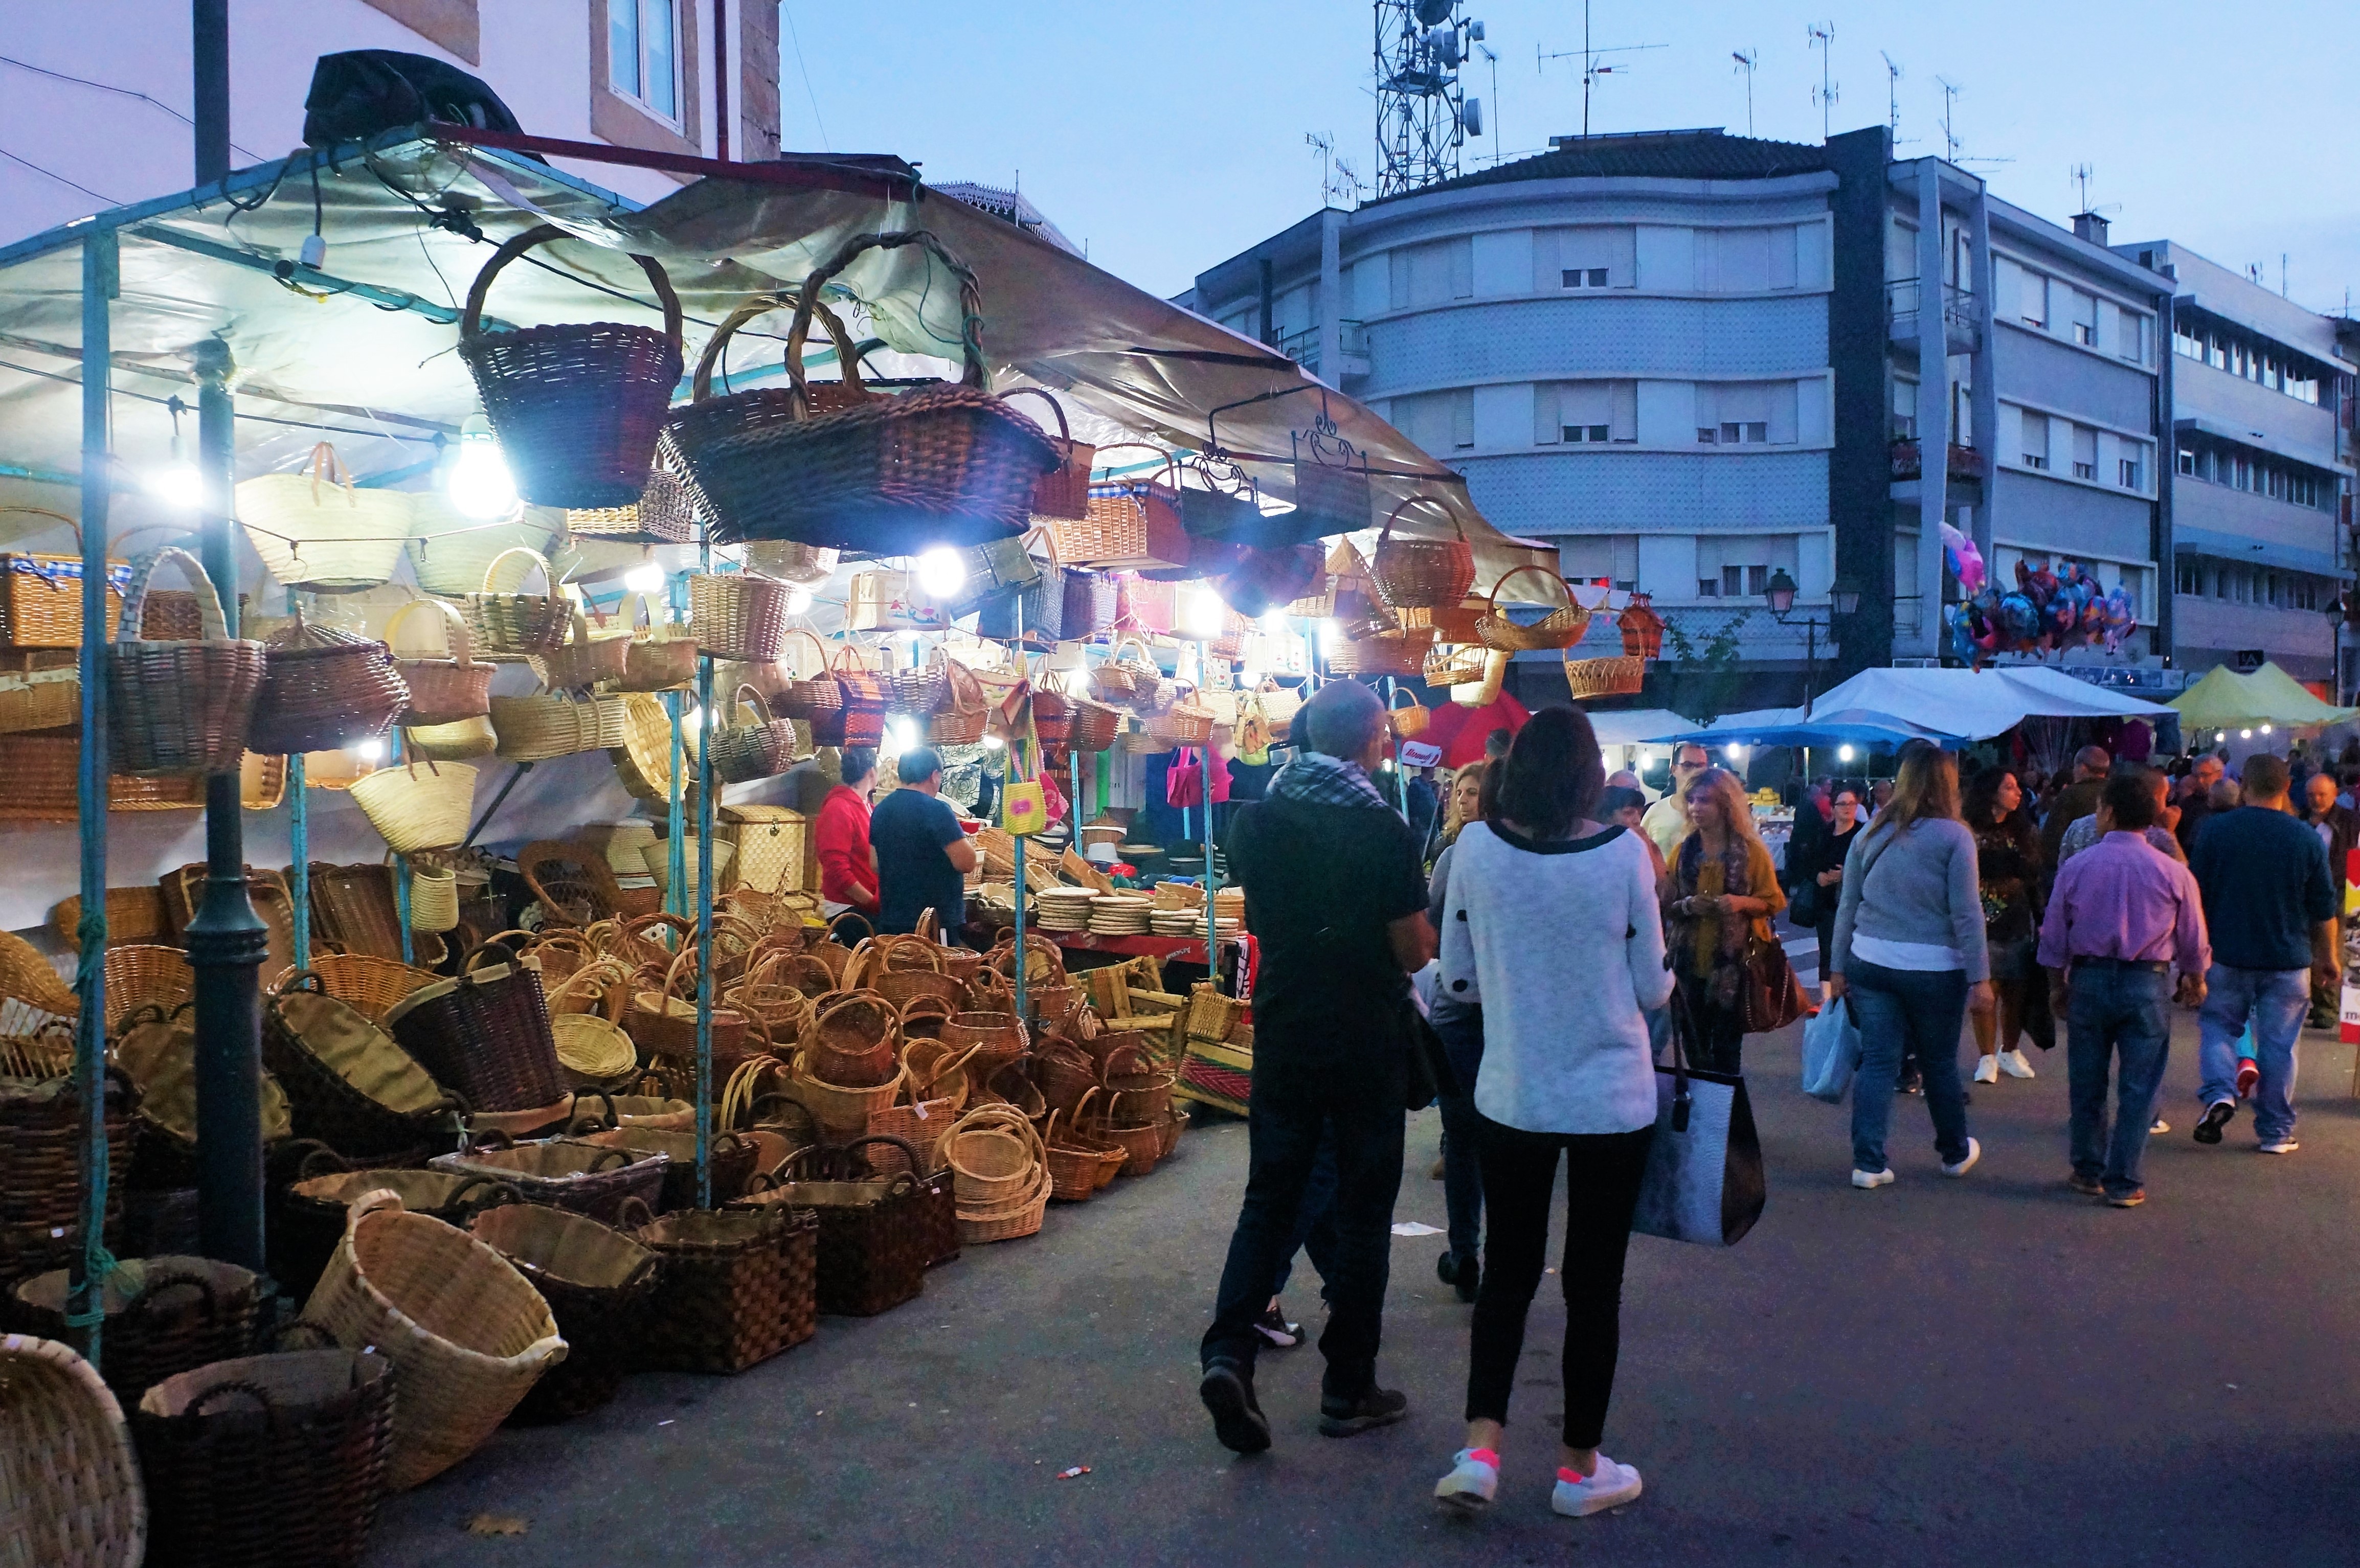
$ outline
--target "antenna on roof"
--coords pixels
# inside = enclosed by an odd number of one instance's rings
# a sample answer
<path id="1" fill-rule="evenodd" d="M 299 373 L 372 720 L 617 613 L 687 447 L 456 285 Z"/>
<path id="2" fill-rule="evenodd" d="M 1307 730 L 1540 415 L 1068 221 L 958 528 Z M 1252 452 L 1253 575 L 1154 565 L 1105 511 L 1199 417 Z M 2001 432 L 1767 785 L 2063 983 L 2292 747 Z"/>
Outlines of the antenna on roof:
<path id="1" fill-rule="evenodd" d="M 1903 68 L 1894 61 L 1886 51 L 1879 50 L 1888 71 L 1888 129 L 1893 139 L 1898 143 L 1898 115 L 1897 85 L 1904 73 Z"/>
<path id="2" fill-rule="evenodd" d="M 1812 47 L 1822 52 L 1822 83 L 1813 93 L 1814 101 L 1822 108 L 1823 128 L 1823 143 L 1830 134 L 1831 110 L 1839 96 L 1838 85 L 1831 79 L 1831 49 L 1836 29 L 1831 20 L 1823 24 L 1810 24 L 1806 27 Z"/>
<path id="3" fill-rule="evenodd" d="M 2077 188 L 2079 211 L 2086 212 L 2092 211 L 2090 201 L 2090 184 L 2093 175 L 2093 167 L 2086 162 L 2071 166 L 2070 177 Z"/>
<path id="4" fill-rule="evenodd" d="M 1747 129 L 1748 137 L 1754 136 L 1754 82 L 1759 56 L 1758 49 L 1732 51 L 1732 58 L 1737 63 L 1737 69 L 1744 73 L 1746 80 Z"/>
<path id="5" fill-rule="evenodd" d="M 1591 45 L 1590 0 L 1584 0 L 1584 45 L 1580 50 L 1544 54 L 1536 43 L 1536 67 L 1545 68 L 1546 60 L 1578 57 L 1582 60 L 1583 111 L 1582 137 L 1586 139 L 1590 134 L 1590 97 L 1595 80 L 1601 75 L 1630 72 L 1631 65 L 1599 64 L 1599 57 L 1609 54 L 1665 49 L 1669 46 L 1659 44 L 1596 48 Z"/>
<path id="6" fill-rule="evenodd" d="M 1944 109 L 1941 122 L 1946 144 L 1946 161 L 1957 163 L 1961 145 L 1953 129 L 1953 112 L 1956 99 L 1961 92 L 1960 86 L 1947 78 L 1938 76 L 1937 80 L 1944 95 Z"/>

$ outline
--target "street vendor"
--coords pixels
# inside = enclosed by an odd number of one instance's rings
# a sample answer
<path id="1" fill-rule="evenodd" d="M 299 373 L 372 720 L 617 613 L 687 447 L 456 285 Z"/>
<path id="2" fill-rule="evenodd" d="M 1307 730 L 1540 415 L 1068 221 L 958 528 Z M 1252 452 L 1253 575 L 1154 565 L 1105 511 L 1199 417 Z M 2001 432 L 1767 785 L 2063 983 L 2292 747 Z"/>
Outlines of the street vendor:
<path id="1" fill-rule="evenodd" d="M 841 754 L 842 781 L 827 791 L 816 815 L 813 839 L 821 867 L 821 895 L 824 912 L 832 917 L 851 909 L 873 920 L 879 913 L 878 874 L 871 844 L 869 793 L 874 781 L 876 753 L 869 748 L 846 748 Z"/>
<path id="2" fill-rule="evenodd" d="M 964 875 L 978 866 L 978 854 L 951 806 L 940 799 L 943 768 L 937 752 L 922 746 L 903 751 L 896 761 L 901 785 L 874 808 L 869 822 L 871 858 L 877 873 L 880 934 L 913 933 L 927 909 L 933 909 L 946 939 L 966 924 Z"/>

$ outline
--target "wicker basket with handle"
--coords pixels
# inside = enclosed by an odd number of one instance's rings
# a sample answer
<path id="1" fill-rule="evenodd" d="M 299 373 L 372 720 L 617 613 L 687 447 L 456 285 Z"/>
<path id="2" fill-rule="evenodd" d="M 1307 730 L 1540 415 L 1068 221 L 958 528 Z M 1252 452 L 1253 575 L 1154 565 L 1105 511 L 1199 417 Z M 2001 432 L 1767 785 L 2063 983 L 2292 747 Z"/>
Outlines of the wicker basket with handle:
<path id="1" fill-rule="evenodd" d="M 262 1300 L 257 1276 L 236 1266 L 202 1258 L 165 1255 L 120 1263 L 102 1284 L 102 1377 L 119 1399 L 134 1399 L 157 1382 L 211 1362 L 244 1356 L 252 1348 Z M 46 1336 L 68 1334 L 69 1273 L 60 1269 L 22 1280 L 10 1290 L 9 1315 L 21 1329 Z"/>
<path id="2" fill-rule="evenodd" d="M 82 640 L 81 528 L 68 515 L 39 506 L 0 506 L 0 516 L 36 516 L 67 527 L 76 539 L 77 553 L 71 555 L 0 552 L 0 649 L 19 650 L 79 648 Z M 128 566 L 109 562 L 104 623 L 111 626 L 119 621 L 121 596 L 129 581 Z"/>
<path id="3" fill-rule="evenodd" d="M 407 1154 L 446 1134 L 448 1116 L 460 1104 L 376 1022 L 356 1008 L 326 995 L 318 977 L 298 971 L 266 1005 L 263 1061 L 287 1092 L 296 1136 L 318 1140 L 350 1157 L 366 1158 Z"/>
<path id="4" fill-rule="evenodd" d="M 696 519 L 692 500 L 677 476 L 659 467 L 649 474 L 637 501 L 627 505 L 598 508 L 568 508 L 565 518 L 567 531 L 577 538 L 650 544 L 685 544 L 692 539 Z"/>
<path id="5" fill-rule="evenodd" d="M 109 649 L 108 687 L 111 750 L 115 771 L 143 777 L 235 770 L 242 758 L 268 655 L 261 642 L 230 638 L 221 601 L 197 558 L 174 547 L 163 547 L 135 562 L 115 640 Z M 197 595 L 204 636 L 194 641 L 147 641 L 140 639 L 138 613 L 155 569 L 169 558 L 180 566 Z"/>
<path id="6" fill-rule="evenodd" d="M 692 575 L 689 582 L 691 607 L 690 626 L 701 651 L 714 658 L 766 663 L 778 659 L 783 650 L 790 586 L 751 572 Z"/>
<path id="7" fill-rule="evenodd" d="M 93 1367 L 63 1344 L 30 1334 L 0 1336 L 0 1388 L 6 1388 L 7 1420 L 0 1425 L 0 1476 L 6 1480 L 11 1559 L 27 1568 L 138 1568 L 146 1554 L 149 1529 L 146 1494 L 120 1406 Z"/>
<path id="8" fill-rule="evenodd" d="M 541 552 L 519 544 L 500 552 L 486 567 L 478 591 L 466 595 L 465 615 L 478 648 L 489 657 L 515 661 L 530 655 L 548 652 L 563 644 L 572 625 L 573 604 L 558 589 L 554 571 Z M 514 592 L 496 589 L 501 564 L 512 557 L 522 557 L 527 577 L 536 565 L 544 577 L 547 592 L 538 595 L 522 593 L 520 578 Z"/>
<path id="9" fill-rule="evenodd" d="M 483 309 L 494 278 L 515 258 L 540 245 L 569 237 L 564 229 L 545 223 L 511 237 L 496 251 L 473 282 L 461 323 L 460 354 L 471 372 L 522 496 L 541 506 L 594 508 L 637 505 L 647 484 L 659 431 L 683 367 L 681 305 L 662 267 L 648 256 L 633 256 L 662 303 L 663 329 L 608 322 L 552 324 L 503 332 L 484 332 Z"/>
<path id="10" fill-rule="evenodd" d="M 410 496 L 395 490 L 358 487 L 331 442 L 316 443 L 302 472 L 260 475 L 235 485 L 235 513 L 258 557 L 272 577 L 286 587 L 333 592 L 366 589 L 390 580 L 412 529 Z"/>
<path id="11" fill-rule="evenodd" d="M 634 594 L 638 606 L 631 614 L 634 623 L 642 609 L 648 616 L 648 626 L 632 631 L 624 653 L 624 669 L 617 689 L 628 692 L 650 692 L 686 687 L 695 677 L 699 645 L 687 627 L 659 621 L 652 601 L 645 594 Z"/>
<path id="12" fill-rule="evenodd" d="M 638 1358 L 659 1269 L 658 1257 L 623 1232 L 582 1215 L 538 1204 L 497 1202 L 475 1212 L 467 1222 L 470 1235 L 497 1252 L 530 1282 L 548 1306 L 568 1349 L 564 1360 L 546 1373 L 520 1402 L 512 1419 L 520 1421 L 563 1421 L 585 1414 L 609 1402 Z"/>
<path id="13" fill-rule="evenodd" d="M 1152 477 L 1108 477 L 1088 485 L 1084 517 L 1053 523 L 1060 560 L 1087 568 L 1163 570 L 1188 565 L 1193 551 L 1181 516 L 1176 465 L 1165 450 L 1142 442 L 1120 442 L 1098 449 L 1093 460 L 1119 449 L 1147 451 L 1164 466 Z"/>
<path id="14" fill-rule="evenodd" d="M 1062 405 L 1044 388 L 1022 387 L 1011 390 L 1005 397 L 1033 396 L 1047 403 L 1055 417 L 1059 433 L 1050 441 L 1061 459 L 1059 466 L 1034 482 L 1029 510 L 1032 517 L 1061 519 L 1079 519 L 1087 516 L 1089 481 L 1098 448 L 1074 440 Z"/>
<path id="15" fill-rule="evenodd" d="M 1421 676 L 1427 655 L 1435 644 L 1435 634 L 1430 627 L 1378 634 L 1357 639 L 1339 640 L 1328 652 L 1328 667 L 1335 674 L 1409 678 Z"/>
<path id="16" fill-rule="evenodd" d="M 1574 600 L 1563 579 L 1552 572 L 1530 565 L 1513 568 L 1495 584 L 1489 601 L 1489 611 L 1475 623 L 1479 638 L 1488 648 L 1510 653 L 1572 648 L 1582 640 L 1592 615 Z M 1563 603 L 1535 622 L 1526 626 L 1511 620 L 1499 607 L 1502 592 L 1509 583 L 1527 574 L 1536 576 L 1552 586 Z"/>
<path id="17" fill-rule="evenodd" d="M 1383 603 L 1396 609 L 1457 606 L 1475 580 L 1475 559 L 1458 515 L 1437 497 L 1418 495 L 1398 504 L 1388 515 L 1370 562 L 1370 574 Z M 1404 512 L 1421 505 L 1442 510 L 1452 523 L 1456 537 L 1447 540 L 1395 539 L 1392 530 Z"/>
<path id="18" fill-rule="evenodd" d="M 1568 656 L 1563 662 L 1571 695 L 1579 702 L 1605 696 L 1636 694 L 1644 690 L 1645 661 L 1635 655 L 1576 660 Z"/>
<path id="19" fill-rule="evenodd" d="M 268 664 L 256 697 L 247 746 L 254 751 L 275 756 L 337 749 L 383 736 L 411 700 L 386 644 L 331 627 L 306 625 L 299 610 L 291 621 L 267 638 Z"/>
<path id="20" fill-rule="evenodd" d="M 383 1028 L 441 1083 L 462 1093 L 476 1111 L 506 1112 L 536 1109 L 567 1098 L 568 1085 L 558 1065 L 546 1003 L 537 975 L 519 967 L 496 963 L 413 991 L 386 1012 Z"/>
<path id="21" fill-rule="evenodd" d="M 411 536 L 406 549 L 419 588 L 427 593 L 458 600 L 481 590 L 486 568 L 507 550 L 521 546 L 548 554 L 564 533 L 564 512 L 552 507 L 527 506 L 515 520 L 486 522 L 458 512 L 439 489 L 410 493 Z"/>
<path id="22" fill-rule="evenodd" d="M 615 1225 L 626 1201 L 634 1197 L 653 1206 L 659 1200 L 669 1159 L 662 1153 L 593 1146 L 562 1137 L 516 1142 L 501 1132 L 474 1134 L 469 1142 L 453 1153 L 435 1156 L 428 1161 L 430 1170 L 461 1176 L 482 1175 L 514 1186 L 530 1203 L 547 1203 Z"/>
<path id="23" fill-rule="evenodd" d="M 725 783 L 741 783 L 781 773 L 792 761 L 795 748 L 795 731 L 792 720 L 774 718 L 759 690 L 748 683 L 739 683 L 730 707 L 733 715 L 749 706 L 758 716 L 754 723 L 733 723 L 715 726 L 708 740 L 715 777 Z"/>
<path id="24" fill-rule="evenodd" d="M 786 1212 L 783 1209 L 685 1210 L 657 1216 L 632 1210 L 625 1223 L 637 1222 L 630 1235 L 661 1259 L 643 1348 L 648 1365 L 670 1370 L 723 1373 L 738 1372 L 776 1354 L 787 1343 L 780 1298 Z"/>
<path id="25" fill-rule="evenodd" d="M 620 700 L 606 698 L 577 699 L 546 691 L 528 696 L 492 698 L 490 717 L 498 743 L 496 754 L 504 760 L 516 763 L 545 761 L 589 751 L 608 749 L 624 745 L 627 711 Z"/>
<path id="26" fill-rule="evenodd" d="M 593 634 L 584 611 L 577 606 L 572 615 L 569 638 L 556 648 L 529 658 L 528 661 L 552 691 L 573 691 L 621 681 L 626 673 L 630 635 L 626 629 Z"/>
<path id="27" fill-rule="evenodd" d="M 349 793 L 374 827 L 398 853 L 456 846 L 465 836 L 474 793 L 476 769 L 463 764 L 428 763 L 381 768 L 355 783 Z"/>

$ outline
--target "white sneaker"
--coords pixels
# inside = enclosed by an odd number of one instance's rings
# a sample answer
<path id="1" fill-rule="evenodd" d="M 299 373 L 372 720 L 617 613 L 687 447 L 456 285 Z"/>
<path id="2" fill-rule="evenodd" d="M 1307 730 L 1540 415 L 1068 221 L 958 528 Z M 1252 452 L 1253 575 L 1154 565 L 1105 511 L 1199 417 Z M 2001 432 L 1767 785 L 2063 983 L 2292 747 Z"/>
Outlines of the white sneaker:
<path id="1" fill-rule="evenodd" d="M 1438 1503 L 1469 1513 L 1480 1511 L 1489 1506 L 1495 1495 L 1499 1478 L 1498 1455 L 1494 1450 L 1462 1450 L 1454 1455 L 1454 1468 L 1437 1484 L 1434 1495 Z"/>
<path id="2" fill-rule="evenodd" d="M 1856 1169 L 1851 1174 L 1852 1185 L 1860 1190 L 1871 1190 L 1891 1183 L 1896 1180 L 1894 1172 L 1889 1169 L 1874 1171 L 1868 1171 Z"/>
<path id="3" fill-rule="evenodd" d="M 1980 1056 L 1972 1073 L 1972 1081 L 1981 1083 L 1995 1083 L 1998 1079 L 1998 1057 L 1990 1055 Z"/>
<path id="4" fill-rule="evenodd" d="M 2258 1152 L 2278 1155 L 2289 1155 L 2298 1150 L 2300 1146 L 2294 1138 L 2288 1138 L 2264 1142 L 2258 1145 Z"/>
<path id="5" fill-rule="evenodd" d="M 1962 1177 L 1979 1161 L 1981 1151 L 1979 1141 L 1971 1137 L 1968 1141 L 1968 1149 L 1964 1157 L 1956 1163 L 1943 1163 L 1940 1168 L 1943 1174 L 1948 1177 Z"/>
<path id="6" fill-rule="evenodd" d="M 2000 1070 L 2012 1077 L 2029 1080 L 2037 1076 L 2034 1069 L 2019 1047 L 1998 1053 L 1995 1059 Z"/>
<path id="7" fill-rule="evenodd" d="M 1569 1517 L 1581 1517 L 1631 1503 L 1642 1494 L 1642 1480 L 1635 1468 L 1614 1461 L 1599 1454 L 1593 1472 L 1589 1477 L 1579 1476 L 1569 1470 L 1560 1467 L 1552 1497 L 1553 1511 Z"/>
<path id="8" fill-rule="evenodd" d="M 2160 1116 L 2157 1116 L 2151 1124 L 2149 1130 L 2151 1136 L 2161 1136 L 2171 1132 L 2171 1123 Z"/>

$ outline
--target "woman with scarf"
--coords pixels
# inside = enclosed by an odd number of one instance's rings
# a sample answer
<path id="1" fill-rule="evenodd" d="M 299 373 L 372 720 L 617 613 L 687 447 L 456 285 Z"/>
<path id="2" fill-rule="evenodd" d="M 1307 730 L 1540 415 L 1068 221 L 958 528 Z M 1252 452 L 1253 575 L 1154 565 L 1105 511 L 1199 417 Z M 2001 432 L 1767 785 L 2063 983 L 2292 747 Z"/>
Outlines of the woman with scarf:
<path id="1" fill-rule="evenodd" d="M 1685 795 L 1690 828 L 1676 847 L 1666 906 L 1671 962 L 1691 1028 L 1690 1067 L 1733 1074 L 1741 1072 L 1743 1024 L 1741 998 L 1746 974 L 1747 939 L 1757 931 L 1771 941 L 1769 921 L 1786 905 L 1773 858 L 1755 828 L 1741 783 L 1726 770 L 1712 768 L 1690 783 Z"/>

